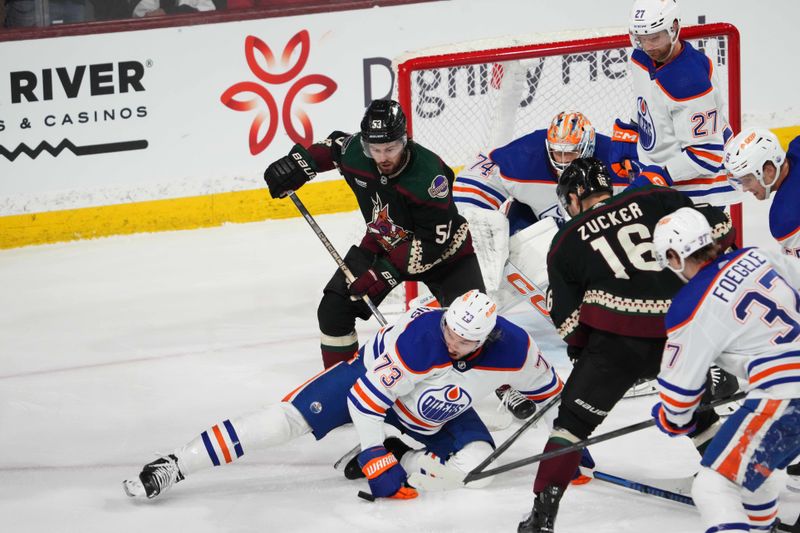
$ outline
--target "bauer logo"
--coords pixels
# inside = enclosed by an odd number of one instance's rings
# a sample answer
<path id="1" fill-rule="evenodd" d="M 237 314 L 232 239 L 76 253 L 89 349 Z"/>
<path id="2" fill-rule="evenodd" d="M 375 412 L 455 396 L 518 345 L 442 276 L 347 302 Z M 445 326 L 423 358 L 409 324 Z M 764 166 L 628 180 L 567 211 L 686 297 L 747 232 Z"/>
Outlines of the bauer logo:
<path id="1" fill-rule="evenodd" d="M 472 400 L 469 394 L 460 387 L 456 385 L 449 385 L 436 389 L 425 390 L 418 400 L 418 410 L 424 419 L 437 423 L 442 423 L 459 415 L 471 405 Z"/>
<path id="2" fill-rule="evenodd" d="M 311 52 L 309 32 L 302 29 L 286 43 L 280 56 L 276 56 L 268 44 L 254 35 L 245 38 L 245 59 L 251 73 L 257 81 L 251 79 L 237 82 L 230 86 L 220 97 L 221 102 L 231 110 L 253 112 L 254 116 L 248 130 L 248 140 L 250 153 L 255 156 L 264 151 L 274 140 L 281 122 L 287 136 L 294 142 L 307 146 L 313 142 L 313 125 L 303 104 L 316 104 L 327 100 L 336 90 L 338 86 L 330 77 L 322 74 L 301 74 L 307 63 Z M 286 91 L 280 104 L 273 93 L 277 89 Z M 299 123 L 300 131 L 295 126 L 295 122 Z M 289 62 L 295 58 L 294 64 Z"/>
<path id="3" fill-rule="evenodd" d="M 639 137 L 639 142 L 642 148 L 647 151 L 652 150 L 656 142 L 656 132 L 654 122 L 650 113 L 649 112 L 649 108 L 646 102 L 642 97 L 638 97 L 637 100 Z"/>

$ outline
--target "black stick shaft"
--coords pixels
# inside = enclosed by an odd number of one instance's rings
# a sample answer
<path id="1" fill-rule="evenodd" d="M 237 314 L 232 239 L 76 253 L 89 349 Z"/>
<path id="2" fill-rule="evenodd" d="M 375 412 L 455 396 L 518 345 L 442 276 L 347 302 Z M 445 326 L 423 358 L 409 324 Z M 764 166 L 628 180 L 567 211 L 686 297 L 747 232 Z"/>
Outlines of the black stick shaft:
<path id="1" fill-rule="evenodd" d="M 355 277 L 318 224 L 302 202 L 296 195 L 293 190 L 287 194 L 298 210 L 310 226 L 344 274 L 347 280 L 351 283 L 355 281 Z M 387 325 L 387 321 L 367 295 L 365 294 L 362 298 L 382 327 Z"/>
<path id="2" fill-rule="evenodd" d="M 550 409 L 560 401 L 561 392 L 551 399 L 542 407 L 513 434 L 493 451 L 489 456 L 470 472 L 464 482 L 468 482 L 473 474 L 477 474 L 483 471 L 486 467 L 497 459 L 501 455 L 530 427 L 534 424 Z"/>
<path id="3" fill-rule="evenodd" d="M 474 475 L 471 473 L 466 476 L 465 483 L 496 475 L 502 473 L 578 450 L 588 446 L 647 428 L 655 425 L 655 419 L 649 419 L 644 421 L 628 426 L 594 437 L 589 438 L 566 447 L 539 454 L 492 469 L 481 472 Z M 701 412 L 746 397 L 746 392 L 742 391 L 728 398 L 715 401 L 700 407 L 696 412 Z"/>

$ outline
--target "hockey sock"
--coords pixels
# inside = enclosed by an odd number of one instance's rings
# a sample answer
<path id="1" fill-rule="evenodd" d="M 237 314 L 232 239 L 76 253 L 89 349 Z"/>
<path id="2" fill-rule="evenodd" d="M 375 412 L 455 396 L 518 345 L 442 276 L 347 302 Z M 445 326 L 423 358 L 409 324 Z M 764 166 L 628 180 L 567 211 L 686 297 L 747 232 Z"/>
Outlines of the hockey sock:
<path id="1" fill-rule="evenodd" d="M 701 514 L 703 524 L 707 531 L 749 531 L 750 529 L 747 516 L 742 505 L 741 495 L 741 488 L 717 472 L 707 468 L 702 468 L 696 477 L 692 487 L 692 497 Z"/>
<path id="2" fill-rule="evenodd" d="M 581 460 L 581 451 L 577 450 L 572 452 L 566 453 L 541 462 L 534 483 L 534 493 L 541 493 L 546 487 L 554 485 L 563 488 L 569 484 L 579 465 Z M 545 446 L 544 453 L 563 448 L 573 443 L 557 437 L 553 438 L 551 437 Z"/>
<path id="3" fill-rule="evenodd" d="M 332 336 L 324 334 L 321 335 L 321 349 L 323 364 L 325 369 L 329 368 L 340 362 L 344 362 L 353 358 L 359 349 L 358 340 L 355 330 L 349 334 L 342 336 Z"/>
<path id="4" fill-rule="evenodd" d="M 290 441 L 300 435 L 310 432 L 310 428 L 300 413 L 290 403 L 280 403 L 232 420 L 225 420 L 205 431 L 181 448 L 175 451 L 181 473 L 185 476 L 212 466 L 219 466 L 230 463 L 243 456 L 245 452 L 277 445 Z"/>

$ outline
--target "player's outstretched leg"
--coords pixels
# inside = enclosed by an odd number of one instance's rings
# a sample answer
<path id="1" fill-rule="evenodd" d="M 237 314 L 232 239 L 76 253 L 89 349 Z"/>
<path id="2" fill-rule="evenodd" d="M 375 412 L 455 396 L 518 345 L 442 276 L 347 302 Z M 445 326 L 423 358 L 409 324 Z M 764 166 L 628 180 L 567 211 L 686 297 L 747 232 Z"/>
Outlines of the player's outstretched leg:
<path id="1" fill-rule="evenodd" d="M 256 412 L 231 420 L 227 420 L 213 426 L 185 445 L 171 453 L 145 465 L 137 477 L 123 481 L 123 487 L 126 494 L 131 497 L 156 498 L 175 484 L 199 470 L 228 464 L 242 457 L 246 451 L 273 446 L 285 443 L 312 430 L 299 411 L 290 403 L 282 402 Z"/>

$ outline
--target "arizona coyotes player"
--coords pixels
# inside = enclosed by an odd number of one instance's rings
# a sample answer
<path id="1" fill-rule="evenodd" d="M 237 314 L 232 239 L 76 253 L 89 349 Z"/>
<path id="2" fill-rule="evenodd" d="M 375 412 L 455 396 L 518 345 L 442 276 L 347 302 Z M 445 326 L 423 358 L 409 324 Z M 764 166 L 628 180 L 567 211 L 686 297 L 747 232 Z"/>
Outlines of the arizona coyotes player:
<path id="1" fill-rule="evenodd" d="M 376 100 L 371 103 L 361 122 L 361 131 L 352 135 L 336 131 L 323 141 L 306 147 L 296 144 L 289 154 L 269 165 L 264 175 L 272 198 L 278 198 L 300 187 L 319 173 L 337 168 L 353 192 L 366 224 L 366 233 L 359 245 L 351 247 L 343 260 L 358 278 L 349 286 L 341 270 L 337 270 L 325 288 L 317 313 L 321 335 L 321 351 L 325 368 L 352 358 L 359 347 L 354 320 L 370 318 L 370 310 L 360 297 L 366 294 L 377 306 L 401 281 L 412 280 L 424 282 L 441 304 L 446 306 L 457 296 L 470 289 L 485 290 L 466 221 L 458 212 L 452 198 L 453 172 L 437 155 L 407 138 L 406 118 L 399 104 L 391 100 Z"/>

